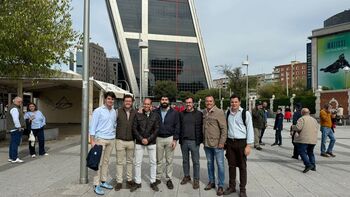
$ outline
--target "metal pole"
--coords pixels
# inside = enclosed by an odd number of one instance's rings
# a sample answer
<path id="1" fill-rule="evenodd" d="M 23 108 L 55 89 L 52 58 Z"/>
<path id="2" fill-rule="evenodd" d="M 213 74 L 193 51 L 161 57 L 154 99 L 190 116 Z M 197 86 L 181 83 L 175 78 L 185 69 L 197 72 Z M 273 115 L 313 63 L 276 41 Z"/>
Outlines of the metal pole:
<path id="1" fill-rule="evenodd" d="M 140 94 L 139 92 L 140 103 L 139 107 L 143 106 L 142 105 L 142 95 L 143 97 L 142 82 L 143 82 L 142 79 L 142 69 L 143 71 L 142 66 L 143 68 L 142 63 L 142 48 L 139 48 L 139 65 L 140 69 L 139 70 L 140 74 L 139 76 L 139 80 Z"/>
<path id="2" fill-rule="evenodd" d="M 288 84 L 289 76 L 289 72 L 286 72 L 286 89 L 287 97 L 289 97 L 289 88 Z"/>
<path id="3" fill-rule="evenodd" d="M 80 166 L 80 184 L 86 184 L 88 181 L 88 171 L 86 165 L 86 160 L 88 149 L 88 127 L 89 121 L 88 119 L 89 115 L 89 110 L 88 112 L 89 106 L 89 24 L 90 0 L 84 0 L 84 36 L 83 51 L 84 61 L 82 90 L 82 118 L 81 123 L 82 121 L 81 128 L 81 143 Z"/>
<path id="4" fill-rule="evenodd" d="M 247 72 L 246 81 L 246 111 L 248 109 L 249 97 L 248 81 L 248 66 L 247 64 L 247 69 L 246 74 Z"/>

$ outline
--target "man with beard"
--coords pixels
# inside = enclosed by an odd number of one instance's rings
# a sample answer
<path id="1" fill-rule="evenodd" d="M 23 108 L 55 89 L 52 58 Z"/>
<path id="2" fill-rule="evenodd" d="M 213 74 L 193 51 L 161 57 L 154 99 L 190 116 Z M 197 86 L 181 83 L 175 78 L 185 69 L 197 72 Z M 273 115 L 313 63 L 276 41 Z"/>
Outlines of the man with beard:
<path id="1" fill-rule="evenodd" d="M 117 183 L 115 187 L 116 192 L 122 188 L 123 176 L 124 165 L 126 165 L 127 188 L 131 188 L 133 184 L 132 177 L 134 150 L 135 144 L 132 131 L 132 127 L 134 118 L 137 112 L 132 107 L 134 99 L 131 95 L 124 95 L 123 102 L 123 107 L 118 110 L 117 124 L 115 145 L 116 151 L 116 179 Z"/>
<path id="2" fill-rule="evenodd" d="M 175 188 L 172 182 L 173 164 L 174 151 L 179 137 L 180 124 L 179 117 L 179 113 L 173 109 L 169 105 L 169 98 L 166 96 L 162 96 L 160 101 L 161 107 L 155 111 L 160 115 L 160 126 L 156 142 L 157 146 L 157 170 L 156 183 L 160 185 L 163 172 L 163 160 L 165 155 L 166 165 L 166 184 L 169 190 Z"/>

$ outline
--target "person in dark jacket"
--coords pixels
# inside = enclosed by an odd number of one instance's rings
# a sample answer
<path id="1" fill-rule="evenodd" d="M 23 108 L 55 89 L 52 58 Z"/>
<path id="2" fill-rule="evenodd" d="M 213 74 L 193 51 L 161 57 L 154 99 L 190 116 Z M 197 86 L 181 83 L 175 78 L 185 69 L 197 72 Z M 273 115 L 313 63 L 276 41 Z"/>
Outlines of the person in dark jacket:
<path id="1" fill-rule="evenodd" d="M 132 131 L 132 127 L 134 118 L 137 112 L 132 107 L 134 99 L 131 95 L 124 95 L 123 102 L 123 107 L 118 110 L 117 124 L 116 133 L 115 147 L 116 151 L 116 181 L 117 183 L 115 187 L 116 192 L 122 188 L 124 166 L 126 165 L 127 188 L 131 188 L 134 183 L 132 179 L 133 164 L 134 150 L 135 144 Z"/>
<path id="2" fill-rule="evenodd" d="M 276 117 L 275 119 L 274 130 L 276 130 L 275 137 L 275 141 L 271 146 L 279 145 L 280 147 L 282 144 L 282 135 L 281 133 L 283 129 L 283 119 L 284 117 L 282 113 L 282 109 L 280 107 L 277 111 Z"/>
<path id="3" fill-rule="evenodd" d="M 161 106 L 156 111 L 160 117 L 160 126 L 156 144 L 157 144 L 157 172 L 156 183 L 160 185 L 163 172 L 163 160 L 165 155 L 166 165 L 166 184 L 169 190 L 175 188 L 172 182 L 173 164 L 174 151 L 179 137 L 180 123 L 179 116 L 179 112 L 171 108 L 169 104 L 169 98 L 166 96 L 162 96 L 160 102 Z"/>
<path id="4" fill-rule="evenodd" d="M 256 148 L 258 150 L 262 150 L 262 148 L 260 147 L 259 138 L 260 140 L 261 130 L 265 128 L 264 116 L 264 112 L 262 108 L 262 103 L 257 101 L 256 106 L 252 111 L 252 116 L 254 132 L 254 148 Z"/>
<path id="5" fill-rule="evenodd" d="M 183 167 L 184 177 L 180 183 L 182 185 L 183 185 L 191 181 L 190 173 L 190 168 L 189 153 L 191 153 L 192 160 L 193 166 L 193 189 L 198 189 L 199 187 L 200 164 L 199 159 L 200 158 L 199 149 L 200 145 L 203 141 L 203 114 L 199 111 L 194 108 L 194 100 L 191 96 L 185 100 L 186 110 L 180 113 L 180 129 L 179 142 L 181 146 L 181 149 L 183 157 Z"/>
<path id="6" fill-rule="evenodd" d="M 293 149 L 293 153 L 292 158 L 297 159 L 299 158 L 299 153 L 297 144 L 294 142 L 294 138 L 296 133 L 296 130 L 293 130 L 292 127 L 296 125 L 299 118 L 302 117 L 301 111 L 302 107 L 300 103 L 297 103 L 295 107 L 296 107 L 296 109 L 294 113 L 293 112 L 292 124 L 290 133 L 292 137 L 292 142 L 294 147 Z"/>
<path id="7" fill-rule="evenodd" d="M 143 158 L 144 149 L 146 148 L 148 152 L 150 165 L 150 187 L 155 191 L 159 191 L 156 182 L 155 184 L 156 178 L 156 140 L 157 134 L 159 130 L 159 121 L 160 123 L 159 115 L 156 113 L 151 111 L 152 101 L 150 98 L 144 98 L 142 113 L 136 113 L 133 123 L 133 135 L 136 142 L 135 149 L 135 158 L 134 167 L 135 179 L 134 177 L 135 184 L 131 187 L 130 191 L 132 192 L 141 187 L 141 166 Z"/>

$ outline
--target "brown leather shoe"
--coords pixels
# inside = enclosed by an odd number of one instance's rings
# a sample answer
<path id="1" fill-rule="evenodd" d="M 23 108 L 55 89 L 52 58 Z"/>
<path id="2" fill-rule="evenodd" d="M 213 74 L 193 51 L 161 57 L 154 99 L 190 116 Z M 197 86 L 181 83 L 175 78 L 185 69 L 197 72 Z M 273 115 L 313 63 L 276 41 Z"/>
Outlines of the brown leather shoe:
<path id="1" fill-rule="evenodd" d="M 122 187 L 122 183 L 117 183 L 114 189 L 115 191 L 119 191 Z"/>
<path id="2" fill-rule="evenodd" d="M 180 184 L 183 185 L 191 181 L 191 177 L 190 176 L 186 176 L 184 178 L 183 176 L 182 182 L 181 180 Z"/>
<path id="3" fill-rule="evenodd" d="M 193 183 L 193 189 L 198 189 L 199 187 L 199 180 L 194 180 Z"/>
<path id="4" fill-rule="evenodd" d="M 246 192 L 240 192 L 239 195 L 239 197 L 247 197 L 247 196 Z"/>
<path id="5" fill-rule="evenodd" d="M 209 181 L 208 185 L 203 189 L 206 190 L 210 190 L 214 188 L 215 188 L 215 183 L 210 183 Z"/>
<path id="6" fill-rule="evenodd" d="M 126 183 L 126 187 L 129 189 L 131 189 L 131 187 L 135 184 L 134 181 L 127 181 Z"/>
<path id="7" fill-rule="evenodd" d="M 236 189 L 231 187 L 229 187 L 224 191 L 224 195 L 230 195 L 232 193 L 236 192 Z"/>
<path id="8" fill-rule="evenodd" d="M 223 187 L 219 187 L 217 191 L 217 196 L 222 196 L 224 194 Z"/>

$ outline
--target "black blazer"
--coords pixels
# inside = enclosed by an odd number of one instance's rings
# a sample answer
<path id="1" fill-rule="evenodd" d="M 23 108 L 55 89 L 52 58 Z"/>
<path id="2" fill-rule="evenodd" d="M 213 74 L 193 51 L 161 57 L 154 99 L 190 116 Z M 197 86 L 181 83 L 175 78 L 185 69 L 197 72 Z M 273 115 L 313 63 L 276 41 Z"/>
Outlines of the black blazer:
<path id="1" fill-rule="evenodd" d="M 136 113 L 133 123 L 133 134 L 135 141 L 136 139 L 136 144 L 138 144 L 142 145 L 142 139 L 146 137 L 148 141 L 148 145 L 152 144 L 156 144 L 156 139 L 159 129 L 159 120 L 160 122 L 159 115 L 156 113 L 151 111 L 149 116 L 147 118 L 147 116 L 144 112 L 142 113 Z"/>

